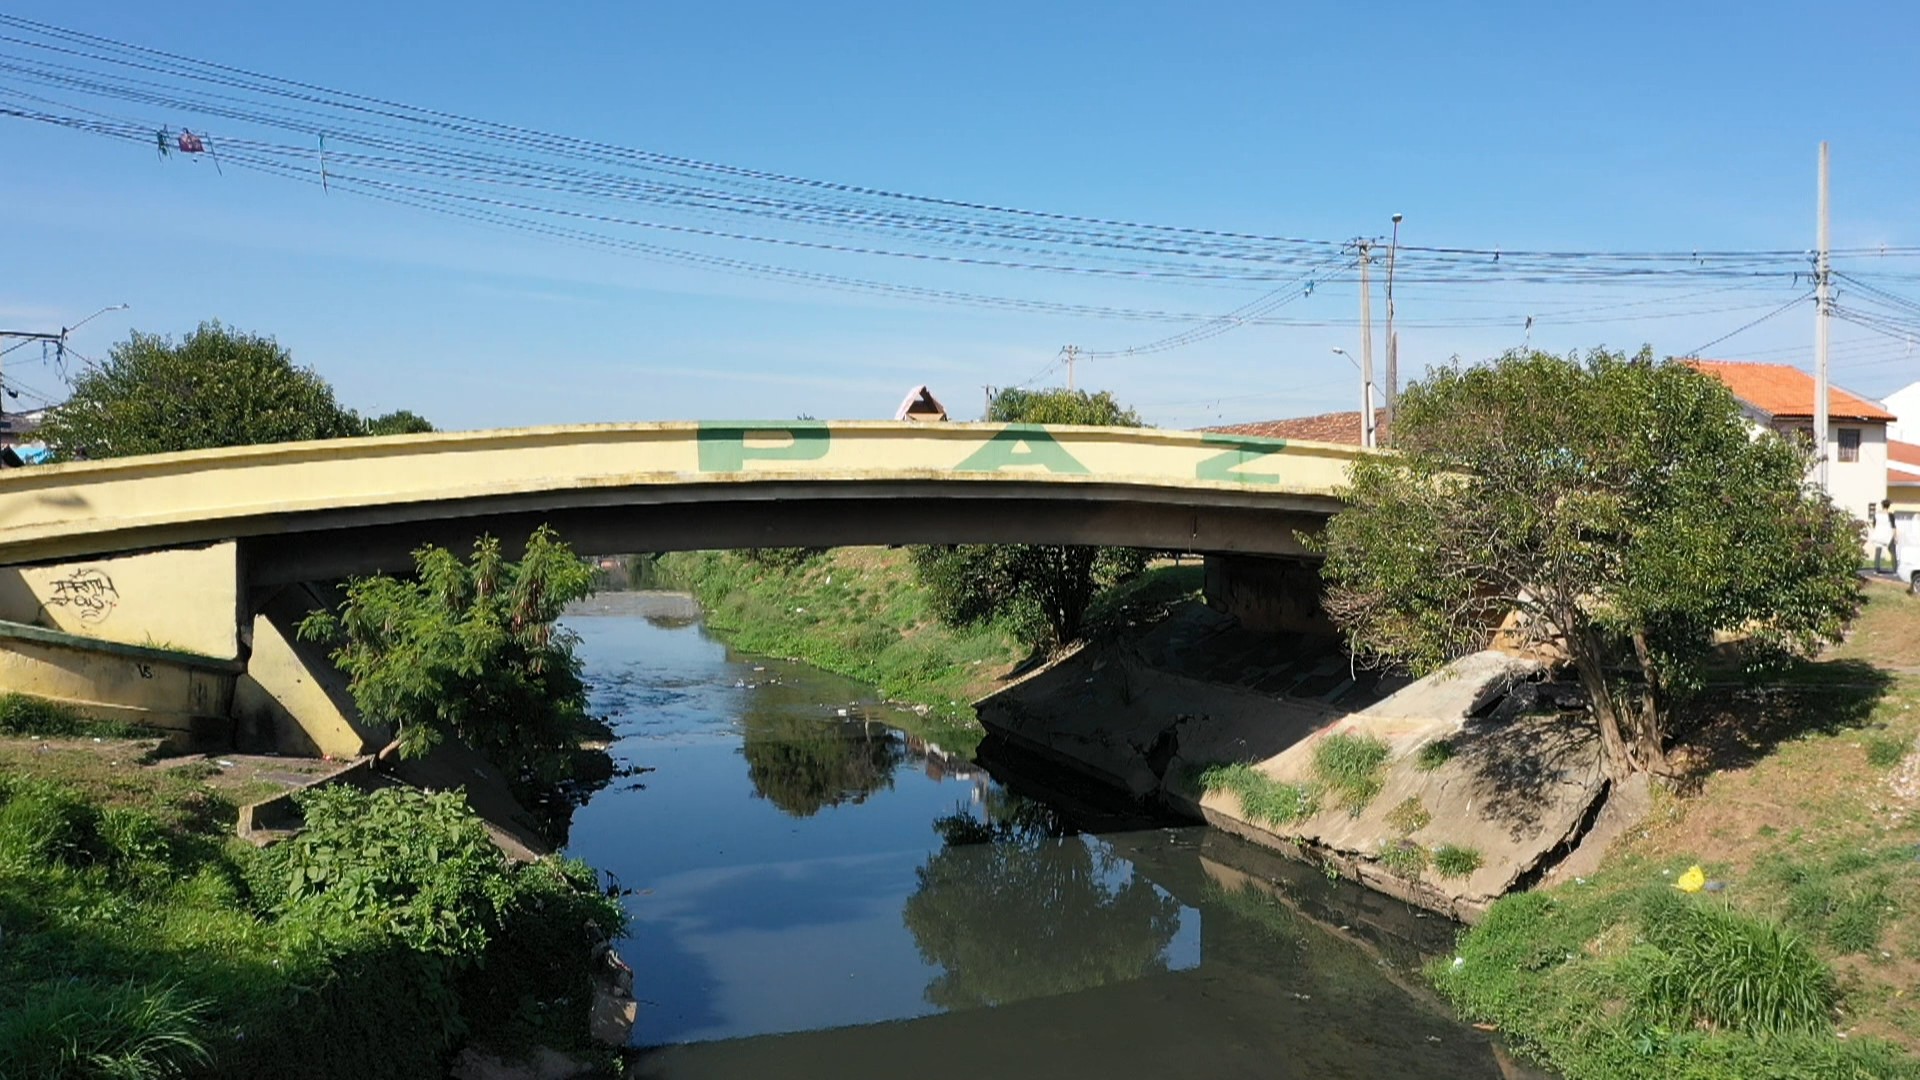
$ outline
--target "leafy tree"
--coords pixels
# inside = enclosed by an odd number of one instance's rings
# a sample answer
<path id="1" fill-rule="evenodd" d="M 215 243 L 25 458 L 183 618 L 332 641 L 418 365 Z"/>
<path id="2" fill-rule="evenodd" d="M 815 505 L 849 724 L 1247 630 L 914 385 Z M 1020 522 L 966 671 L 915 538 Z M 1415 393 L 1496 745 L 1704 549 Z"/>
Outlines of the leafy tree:
<path id="1" fill-rule="evenodd" d="M 352 580 L 340 613 L 314 612 L 299 626 L 306 640 L 338 642 L 331 656 L 346 675 L 357 707 L 370 722 L 394 725 L 403 756 L 419 756 L 446 737 L 466 742 L 510 775 L 545 783 L 561 778 L 585 717 L 586 694 L 574 648 L 576 636 L 554 624 L 566 604 L 589 595 L 593 571 L 544 525 L 530 537 L 521 562 L 507 561 L 496 538 L 481 538 L 468 562 L 432 545 L 415 552 L 416 573 L 411 579 L 380 575 Z"/>
<path id="2" fill-rule="evenodd" d="M 79 376 L 69 400 L 51 411 L 40 433 L 58 456 L 103 458 L 206 448 L 360 435 L 360 420 L 337 403 L 331 387 L 312 370 L 295 366 L 288 352 L 271 338 L 247 334 L 208 321 L 176 344 L 169 338 L 136 332 L 111 350 L 106 363 Z"/>
<path id="3" fill-rule="evenodd" d="M 1364 655 L 1425 671 L 1489 643 L 1502 620 L 1514 615 L 1523 638 L 1562 649 L 1591 700 L 1610 774 L 1665 770 L 1664 749 L 1675 708 L 1700 687 L 1719 631 L 1738 631 L 1749 660 L 1766 662 L 1805 652 L 1837 637 L 1861 603 L 1854 573 L 1860 547 L 1857 523 L 1804 483 L 1809 459 L 1791 440 L 1749 430 L 1731 393 L 1719 381 L 1680 364 L 1656 365 L 1646 349 L 1635 357 L 1603 351 L 1565 357 L 1516 350 L 1485 366 L 1437 370 L 1402 393 L 1395 416 L 1397 454 L 1365 458 L 1352 469 L 1349 509 L 1333 519 L 1323 538 L 1329 610 Z"/>
<path id="4" fill-rule="evenodd" d="M 947 1009 L 994 1005 L 1123 982 L 1166 971 L 1166 950 L 1180 927 L 1180 904 L 1136 873 L 1120 876 L 1121 863 L 1109 852 L 1069 834 L 1039 806 L 1003 795 L 989 800 L 985 822 L 962 811 L 934 823 L 946 843 L 916 871 L 918 886 L 901 913 L 924 960 L 943 969 L 924 991 L 928 1003 Z"/>
<path id="5" fill-rule="evenodd" d="M 433 424 L 423 417 L 409 410 L 402 409 L 365 419 L 363 423 L 364 434 L 373 436 L 430 433 L 436 430 Z"/>
<path id="6" fill-rule="evenodd" d="M 967 625 L 1002 617 L 1010 620 L 1017 635 L 1031 646 L 1058 646 L 1078 637 L 1087 607 L 1100 591 L 1138 575 L 1145 567 L 1146 555 L 1133 549 L 1049 545 L 961 545 L 915 548 L 911 554 L 922 584 L 929 588 L 937 611 L 949 625 Z M 990 422 L 1141 426 L 1137 412 L 1122 406 L 1107 392 L 1009 389 L 996 394 L 987 414 Z"/>
<path id="7" fill-rule="evenodd" d="M 1108 390 L 1092 394 L 1079 390 L 1040 390 L 1005 389 L 994 396 L 986 418 L 993 422 L 1139 427 L 1143 424 L 1137 412 L 1118 403 Z"/>
<path id="8" fill-rule="evenodd" d="M 1030 645 L 1051 648 L 1073 640 L 1079 635 L 1087 609 L 1101 591 L 1135 577 L 1145 568 L 1146 554 L 1135 549 L 1073 545 L 958 545 L 914 548 L 910 554 L 922 585 L 927 588 L 937 614 L 949 625 L 966 626 L 998 618 L 1007 619 L 1017 638 Z"/>

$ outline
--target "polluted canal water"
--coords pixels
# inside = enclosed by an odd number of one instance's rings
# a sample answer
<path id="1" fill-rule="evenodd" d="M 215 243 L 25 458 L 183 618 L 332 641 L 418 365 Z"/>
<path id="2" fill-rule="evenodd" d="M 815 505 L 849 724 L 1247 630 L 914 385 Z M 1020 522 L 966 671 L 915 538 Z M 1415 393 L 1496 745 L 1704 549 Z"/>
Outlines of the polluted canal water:
<path id="1" fill-rule="evenodd" d="M 574 815 L 569 851 L 618 879 L 633 924 L 618 948 L 634 969 L 639 1010 L 628 1075 L 639 1077 L 1045 1077 L 1056 1080 L 1134 1076 L 1536 1078 L 1489 1035 L 1459 1022 L 1422 982 L 1419 965 L 1448 951 L 1454 926 L 1201 826 L 1145 819 L 1060 776 L 987 747 L 941 745 L 908 732 L 924 721 L 879 704 L 870 689 L 795 662 L 737 654 L 705 634 L 685 597 L 618 593 L 570 617 L 599 713 L 616 729 L 616 763 L 643 770 L 600 791 Z"/>

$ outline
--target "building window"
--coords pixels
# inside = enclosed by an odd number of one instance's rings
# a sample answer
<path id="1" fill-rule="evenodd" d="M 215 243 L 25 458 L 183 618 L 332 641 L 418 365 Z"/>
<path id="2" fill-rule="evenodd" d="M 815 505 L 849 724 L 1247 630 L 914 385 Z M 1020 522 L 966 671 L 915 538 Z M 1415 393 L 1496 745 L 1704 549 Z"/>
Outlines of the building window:
<path id="1" fill-rule="evenodd" d="M 1861 435 L 1861 429 L 1841 428 L 1838 432 L 1838 462 L 1857 462 L 1859 458 Z"/>

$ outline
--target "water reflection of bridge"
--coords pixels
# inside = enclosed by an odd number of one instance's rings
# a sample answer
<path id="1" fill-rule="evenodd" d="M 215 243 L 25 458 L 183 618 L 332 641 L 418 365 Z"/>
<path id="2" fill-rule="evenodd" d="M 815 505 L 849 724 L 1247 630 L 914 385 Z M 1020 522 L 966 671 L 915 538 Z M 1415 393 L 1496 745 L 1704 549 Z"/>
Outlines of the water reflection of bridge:
<path id="1" fill-rule="evenodd" d="M 1106 837 L 1137 870 L 1184 905 L 1202 910 L 1200 965 L 986 1008 L 963 1009 L 913 1020 L 650 1049 L 641 1052 L 631 1076 L 695 1080 L 770 1074 L 799 1080 L 913 1076 L 918 1080 L 987 1076 L 1056 1078 L 1156 1076 L 1520 1078 L 1540 1075 L 1513 1063 L 1489 1037 L 1459 1023 L 1419 982 L 1417 939 L 1444 940 L 1446 928 L 1384 898 L 1324 878 L 1223 834 L 1207 832 L 1194 845 L 1168 847 L 1157 832 Z M 1246 958 L 1275 956 L 1277 943 L 1287 964 L 1253 964 Z M 1339 917 L 1346 935 L 1319 919 Z"/>

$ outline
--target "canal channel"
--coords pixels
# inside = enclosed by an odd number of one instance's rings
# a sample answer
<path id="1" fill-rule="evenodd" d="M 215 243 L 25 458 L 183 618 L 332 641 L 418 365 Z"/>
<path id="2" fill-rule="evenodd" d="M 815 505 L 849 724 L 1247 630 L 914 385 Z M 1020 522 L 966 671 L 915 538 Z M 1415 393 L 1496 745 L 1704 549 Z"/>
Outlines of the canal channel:
<path id="1" fill-rule="evenodd" d="M 1199 825 L 1150 819 L 1001 749 L 930 742 L 919 717 L 881 704 L 870 689 L 792 661 L 738 654 L 707 635 L 685 597 L 615 593 L 569 618 L 593 691 L 593 709 L 614 727 L 621 776 L 575 813 L 568 850 L 618 880 L 633 924 L 618 948 L 633 968 L 640 1007 L 630 1058 L 633 1077 L 1046 1077 L 1056 1080 L 1119 1076 L 1537 1078 L 1488 1034 L 1461 1023 L 1422 983 L 1420 965 L 1447 954 L 1454 926 Z"/>

